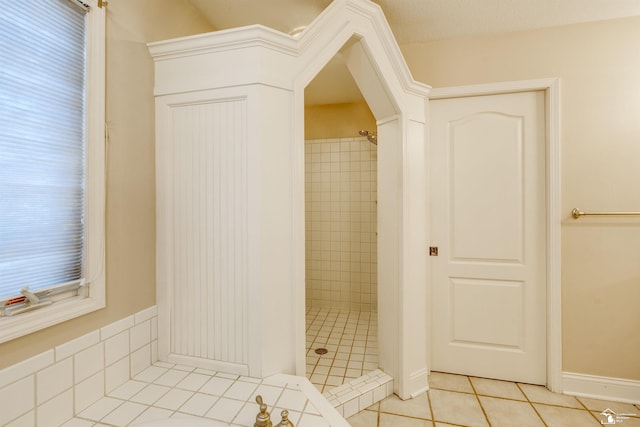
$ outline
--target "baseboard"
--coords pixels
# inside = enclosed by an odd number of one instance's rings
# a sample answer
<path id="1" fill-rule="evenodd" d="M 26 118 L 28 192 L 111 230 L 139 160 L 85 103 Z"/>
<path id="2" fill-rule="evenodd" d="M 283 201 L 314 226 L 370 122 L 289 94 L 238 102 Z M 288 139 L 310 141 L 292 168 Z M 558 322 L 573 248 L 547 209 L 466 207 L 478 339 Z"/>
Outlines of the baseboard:
<path id="1" fill-rule="evenodd" d="M 249 370 L 248 365 L 201 358 L 174 354 L 169 354 L 166 361 L 176 364 L 179 364 L 196 367 L 209 370 L 245 376 L 249 376 Z"/>
<path id="2" fill-rule="evenodd" d="M 563 372 L 562 377 L 563 390 L 564 394 L 605 400 L 616 401 L 635 404 L 640 404 L 640 381 L 636 380 L 597 376 L 577 373 Z"/>
<path id="3" fill-rule="evenodd" d="M 425 368 L 411 374 L 409 378 L 409 385 L 411 392 L 410 397 L 414 398 L 429 390 L 428 381 L 429 369 Z"/>

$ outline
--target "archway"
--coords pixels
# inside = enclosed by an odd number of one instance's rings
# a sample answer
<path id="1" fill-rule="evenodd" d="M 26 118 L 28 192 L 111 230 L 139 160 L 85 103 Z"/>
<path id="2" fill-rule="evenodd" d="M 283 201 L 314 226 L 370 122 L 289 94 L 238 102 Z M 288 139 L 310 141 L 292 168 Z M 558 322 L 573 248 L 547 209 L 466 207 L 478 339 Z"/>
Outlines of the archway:
<path id="1" fill-rule="evenodd" d="M 427 390 L 427 342 L 428 329 L 426 252 L 427 240 L 426 105 L 429 88 L 413 80 L 379 6 L 366 0 L 336 0 L 296 38 L 262 26 L 251 26 L 149 44 L 155 62 L 157 126 L 157 289 L 160 359 L 258 377 L 281 373 L 305 374 L 304 287 L 304 88 L 336 53 L 340 52 L 376 119 L 378 129 L 378 225 L 379 365 L 394 378 L 394 391 L 403 399 Z M 198 218 L 197 224 L 184 218 Z"/>

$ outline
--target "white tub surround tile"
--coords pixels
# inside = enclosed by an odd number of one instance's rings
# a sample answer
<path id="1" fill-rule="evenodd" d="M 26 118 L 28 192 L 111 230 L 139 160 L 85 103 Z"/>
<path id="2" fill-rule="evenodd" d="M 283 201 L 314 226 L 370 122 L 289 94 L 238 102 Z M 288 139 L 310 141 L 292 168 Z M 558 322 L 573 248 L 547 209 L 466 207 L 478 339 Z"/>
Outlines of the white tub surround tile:
<path id="1" fill-rule="evenodd" d="M 250 400 L 250 401 L 255 402 L 256 397 L 260 394 L 265 402 L 277 402 L 279 398 L 283 391 L 282 387 L 271 386 L 273 385 L 260 384 L 254 392 Z"/>
<path id="2" fill-rule="evenodd" d="M 38 406 L 37 411 L 37 427 L 45 427 L 58 426 L 62 424 L 73 417 L 74 413 L 73 406 L 73 390 L 70 389 L 66 391 L 45 403 Z"/>
<path id="3" fill-rule="evenodd" d="M 159 377 L 163 374 L 168 371 L 168 368 L 162 365 L 162 362 L 159 361 L 160 365 L 154 365 L 149 367 L 135 376 L 132 372 L 132 377 L 138 381 L 151 382 L 155 381 Z"/>
<path id="4" fill-rule="evenodd" d="M 5 387 L 17 381 L 30 375 L 32 375 L 54 363 L 54 350 L 49 350 L 8 367 L 0 371 L 0 390 Z"/>
<path id="5" fill-rule="evenodd" d="M 119 320 L 115 322 L 100 329 L 100 335 L 102 340 L 105 340 L 111 337 L 129 329 L 134 326 L 134 316 L 132 315 Z"/>
<path id="6" fill-rule="evenodd" d="M 140 403 L 151 405 L 157 401 L 172 389 L 170 387 L 153 384 L 150 384 L 143 389 L 138 393 L 128 400 Z"/>
<path id="7" fill-rule="evenodd" d="M 99 372 L 88 378 L 75 386 L 75 413 L 80 412 L 88 407 L 104 396 L 105 388 L 105 376 L 103 372 Z"/>
<path id="8" fill-rule="evenodd" d="M 299 425 L 307 427 L 332 427 L 326 420 L 319 416 L 310 414 L 303 414 L 300 420 Z"/>
<path id="9" fill-rule="evenodd" d="M 256 420 L 256 416 L 259 412 L 259 404 L 252 402 L 247 402 L 238 414 L 234 419 L 232 424 L 242 426 L 253 426 Z M 277 417 L 272 413 L 271 419 L 273 424 L 277 423 Z"/>
<path id="10" fill-rule="evenodd" d="M 176 369 L 173 369 L 168 371 L 156 379 L 154 382 L 156 384 L 172 387 L 176 385 L 186 377 L 188 376 L 189 372 Z"/>
<path id="11" fill-rule="evenodd" d="M 37 385 L 36 392 L 36 403 L 40 404 L 48 400 L 73 386 L 73 367 L 72 358 L 67 358 L 39 372 L 36 376 L 36 381 Z"/>
<path id="12" fill-rule="evenodd" d="M 100 332 L 96 330 L 90 333 L 55 347 L 55 353 L 56 361 L 64 359 L 70 356 L 76 355 L 86 349 L 99 343 L 100 341 Z"/>
<path id="13" fill-rule="evenodd" d="M 207 418 L 211 418 L 217 420 L 229 423 L 238 415 L 242 407 L 244 406 L 244 402 L 240 401 L 221 397 L 205 415 Z"/>
<path id="14" fill-rule="evenodd" d="M 218 396 L 222 396 L 231 385 L 233 384 L 234 380 L 224 378 L 216 377 L 212 377 L 206 384 L 201 387 L 200 392 L 206 393 Z"/>
<path id="15" fill-rule="evenodd" d="M 134 317 L 135 324 L 139 324 L 145 321 L 155 318 L 157 318 L 157 306 L 154 305 L 135 314 Z"/>
<path id="16" fill-rule="evenodd" d="M 131 333 L 130 338 L 130 343 L 131 351 L 135 351 L 151 342 L 151 323 L 149 319 L 144 322 L 137 324 L 130 329 Z"/>
<path id="17" fill-rule="evenodd" d="M 130 365 L 131 375 L 135 376 L 143 371 L 147 368 L 151 366 L 151 345 L 146 345 L 141 348 L 137 350 L 132 352 L 130 358 Z"/>
<path id="18" fill-rule="evenodd" d="M 103 397 L 83 411 L 79 412 L 79 417 L 90 420 L 99 421 L 104 417 L 125 402 L 122 400 L 109 397 Z"/>
<path id="19" fill-rule="evenodd" d="M 279 422 L 283 408 L 289 411 L 289 419 L 296 425 L 344 427 L 349 426 L 338 412 L 306 378 L 279 374 L 265 379 L 261 379 L 164 362 L 151 363 L 153 341 L 149 342 L 156 318 L 154 309 L 147 309 L 137 317 L 133 315 L 51 350 L 0 371 L 0 425 L 10 427 L 49 427 L 55 425 L 70 427 L 133 426 L 148 421 L 173 417 L 208 419 L 223 421 L 237 427 L 252 425 L 259 410 L 255 400 L 258 394 L 262 395 L 275 423 Z M 130 352 L 136 344 L 142 347 Z"/>
<path id="20" fill-rule="evenodd" d="M 129 342 L 130 338 L 128 329 L 116 335 L 105 340 L 105 365 L 108 366 L 121 359 L 124 357 L 129 355 L 130 351 L 130 347 Z"/>
<path id="21" fill-rule="evenodd" d="M 3 409 L 0 413 L 0 425 L 4 425 L 15 419 L 20 417 L 35 408 L 34 394 L 35 380 L 35 375 L 29 376 L 1 389 L 0 390 L 0 401 Z"/>
<path id="22" fill-rule="evenodd" d="M 203 416 L 209 411 L 219 398 L 219 397 L 211 395 L 200 393 L 196 393 L 188 399 L 179 409 L 179 411 L 185 413 L 199 416 Z M 254 412 L 254 417 L 258 413 Z"/>
<path id="23" fill-rule="evenodd" d="M 0 426 L 50 426 L 64 424 L 76 414 L 83 412 L 94 406 L 108 393 L 115 391 L 130 379 L 132 366 L 142 372 L 151 365 L 153 343 L 150 342 L 154 325 L 157 321 L 155 306 L 87 334 L 11 366 L 0 371 Z M 141 347 L 137 350 L 135 362 L 131 361 L 131 341 Z M 132 394 L 139 390 L 131 390 L 135 384 L 122 391 Z M 167 370 L 157 367 L 160 371 L 154 379 Z M 80 419 L 75 423 L 79 425 L 87 424 Z M 155 375 L 154 369 L 144 375 Z M 119 406 L 123 400 L 116 400 Z"/>
<path id="24" fill-rule="evenodd" d="M 149 407 L 143 405 L 132 402 L 125 402 L 102 419 L 102 423 L 125 427 Z"/>
<path id="25" fill-rule="evenodd" d="M 129 380 L 130 376 L 130 359 L 128 355 L 122 359 L 105 368 L 105 388 L 107 393 L 111 392 Z"/>
<path id="26" fill-rule="evenodd" d="M 173 411 L 165 409 L 152 407 L 148 407 L 141 415 L 137 417 L 131 425 L 137 425 L 153 421 L 169 419 L 173 413 Z"/>
<path id="27" fill-rule="evenodd" d="M 190 373 L 177 384 L 175 387 L 188 390 L 195 391 L 199 390 L 210 378 L 211 376 L 192 372 Z"/>
<path id="28" fill-rule="evenodd" d="M 291 411 L 295 411 L 302 412 L 306 405 L 308 400 L 306 396 L 298 392 L 297 390 L 285 389 L 278 400 L 276 405 L 280 407 L 285 408 Z"/>
<path id="29" fill-rule="evenodd" d="M 151 340 L 153 341 L 158 339 L 158 324 L 157 317 L 153 317 L 151 320 Z"/>
<path id="30" fill-rule="evenodd" d="M 222 397 L 229 398 L 239 400 L 246 401 L 252 396 L 257 387 L 255 383 L 238 380 L 227 389 Z"/>
<path id="31" fill-rule="evenodd" d="M 186 403 L 195 393 L 190 391 L 178 389 L 172 389 L 159 399 L 154 405 L 154 406 L 166 409 L 176 410 Z"/>
<path id="32" fill-rule="evenodd" d="M 119 387 L 114 391 L 108 393 L 111 397 L 120 398 L 118 399 L 128 400 L 131 398 L 147 386 L 147 383 L 133 380 L 129 380 L 124 384 Z"/>
<path id="33" fill-rule="evenodd" d="M 13 421 L 5 426 L 6 427 L 33 427 L 35 424 L 35 411 L 31 411 L 26 414 Z"/>
<path id="34" fill-rule="evenodd" d="M 104 369 L 104 344 L 100 342 L 78 353 L 74 357 L 74 365 L 75 383 L 77 384 L 92 375 Z"/>

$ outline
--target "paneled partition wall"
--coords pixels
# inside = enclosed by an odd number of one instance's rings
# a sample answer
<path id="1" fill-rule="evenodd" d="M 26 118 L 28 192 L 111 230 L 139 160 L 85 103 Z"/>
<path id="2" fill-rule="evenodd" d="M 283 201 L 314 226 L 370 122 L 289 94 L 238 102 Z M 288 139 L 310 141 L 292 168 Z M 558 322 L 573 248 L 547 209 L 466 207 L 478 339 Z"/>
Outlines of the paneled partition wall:
<path id="1" fill-rule="evenodd" d="M 161 155 L 171 167 L 167 168 L 165 179 L 172 183 L 166 189 L 166 197 L 171 200 L 173 264 L 170 272 L 172 287 L 170 298 L 173 302 L 170 328 L 173 333 L 170 348 L 170 353 L 243 365 L 248 363 L 247 297 L 247 250 L 248 225 L 246 218 L 248 184 L 246 179 L 247 161 L 246 99 L 230 99 L 177 103 L 168 107 L 168 118 L 173 130 L 169 144 L 159 147 L 165 150 Z"/>
<path id="2" fill-rule="evenodd" d="M 306 301 L 307 308 L 338 308 L 346 310 L 367 311 L 377 310 L 377 146 L 371 143 L 364 137 L 305 140 L 305 153 Z"/>
<path id="3" fill-rule="evenodd" d="M 379 258 L 378 272 L 380 357 L 378 365 L 394 378 L 394 389 L 403 399 L 427 390 L 427 376 L 426 243 L 425 110 L 428 87 L 413 81 L 379 5 L 366 0 L 336 0 L 297 38 L 259 25 L 152 43 L 149 48 L 155 63 L 156 129 L 158 358 L 163 360 L 262 378 L 277 373 L 305 373 L 305 287 L 304 88 L 336 54 L 340 53 L 375 117 L 380 141 L 377 190 Z M 360 256 L 344 250 L 350 264 L 360 263 L 360 286 L 363 272 L 371 275 L 372 265 L 362 265 L 362 243 L 371 244 L 373 220 L 370 216 L 368 232 L 359 230 Z M 329 235 L 339 235 L 338 225 L 329 225 Z M 320 275 L 339 277 L 338 271 Z M 332 168 L 331 162 L 319 168 Z"/>

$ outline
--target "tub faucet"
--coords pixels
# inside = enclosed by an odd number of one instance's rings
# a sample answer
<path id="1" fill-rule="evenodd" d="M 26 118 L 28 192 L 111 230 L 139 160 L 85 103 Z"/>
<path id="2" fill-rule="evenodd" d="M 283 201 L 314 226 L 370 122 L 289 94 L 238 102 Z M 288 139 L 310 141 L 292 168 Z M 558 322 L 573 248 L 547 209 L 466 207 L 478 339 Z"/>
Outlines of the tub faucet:
<path id="1" fill-rule="evenodd" d="M 267 405 L 263 401 L 263 399 L 261 395 L 256 396 L 256 401 L 260 406 L 260 410 L 256 417 L 256 422 L 254 423 L 254 427 L 274 427 L 271 421 L 269 412 L 267 412 Z M 294 425 L 288 418 L 289 413 L 286 409 L 281 412 L 282 420 L 275 427 L 294 427 Z"/>
<path id="2" fill-rule="evenodd" d="M 294 427 L 293 423 L 288 419 L 288 416 L 289 414 L 287 410 L 283 410 L 281 413 L 282 418 L 281 422 L 275 427 Z"/>
<path id="3" fill-rule="evenodd" d="M 254 423 L 254 427 L 272 427 L 273 425 L 270 419 L 270 415 L 267 411 L 267 404 L 263 403 L 263 399 L 261 395 L 256 396 L 256 402 L 260 405 L 260 410 L 256 417 L 256 422 Z"/>

